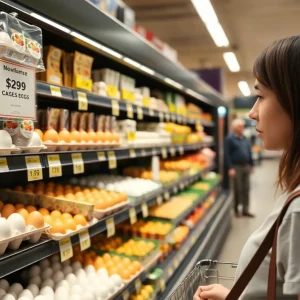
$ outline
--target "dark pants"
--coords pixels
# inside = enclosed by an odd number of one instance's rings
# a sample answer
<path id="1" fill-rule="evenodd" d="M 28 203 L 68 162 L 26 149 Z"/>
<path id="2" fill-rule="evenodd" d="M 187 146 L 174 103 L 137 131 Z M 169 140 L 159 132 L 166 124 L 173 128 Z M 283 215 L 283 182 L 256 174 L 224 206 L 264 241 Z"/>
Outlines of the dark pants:
<path id="1" fill-rule="evenodd" d="M 242 206 L 242 212 L 244 213 L 248 213 L 249 204 L 249 200 L 250 180 L 251 166 L 249 165 L 235 165 L 234 168 L 236 171 L 236 175 L 234 179 L 233 178 L 234 192 L 234 208 L 236 213 L 238 212 L 238 208 L 240 203 Z"/>

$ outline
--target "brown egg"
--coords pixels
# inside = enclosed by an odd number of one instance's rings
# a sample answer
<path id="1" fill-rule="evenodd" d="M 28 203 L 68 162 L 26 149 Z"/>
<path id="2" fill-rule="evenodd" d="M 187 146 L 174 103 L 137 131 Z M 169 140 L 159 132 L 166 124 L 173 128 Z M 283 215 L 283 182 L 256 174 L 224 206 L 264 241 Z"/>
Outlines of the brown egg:
<path id="1" fill-rule="evenodd" d="M 70 143 L 71 141 L 71 135 L 69 131 L 67 130 L 63 130 L 59 132 L 59 141 L 62 141 L 66 143 Z"/>
<path id="2" fill-rule="evenodd" d="M 80 143 L 81 141 L 81 137 L 80 133 L 76 130 L 72 130 L 74 131 L 71 131 L 70 136 L 71 134 L 71 141 L 75 141 L 76 143 Z"/>
<path id="3" fill-rule="evenodd" d="M 50 213 L 52 214 L 50 214 L 53 220 L 58 219 L 60 219 L 61 215 L 61 212 L 57 210 L 55 210 Z"/>
<path id="4" fill-rule="evenodd" d="M 49 215 L 50 214 L 48 209 L 44 208 L 40 208 L 39 211 L 43 216 L 45 215 Z"/>
<path id="5" fill-rule="evenodd" d="M 52 227 L 50 230 L 51 233 L 53 234 L 57 233 L 66 234 L 66 227 L 64 223 L 59 219 L 57 219 L 53 222 Z"/>
<path id="6" fill-rule="evenodd" d="M 24 219 L 25 221 L 25 223 L 27 219 L 29 214 L 27 210 L 25 208 L 21 208 L 17 210 L 16 209 L 16 213 L 20 214 Z"/>
<path id="7" fill-rule="evenodd" d="M 16 210 L 23 208 L 25 208 L 24 204 L 18 203 L 20 204 L 16 204 L 15 207 Z"/>
<path id="8" fill-rule="evenodd" d="M 23 191 L 23 187 L 21 186 L 16 186 L 14 190 L 18 192 L 22 192 Z"/>
<path id="9" fill-rule="evenodd" d="M 2 217 L 7 218 L 12 214 L 15 213 L 16 209 L 15 208 L 12 204 L 8 204 L 4 205 L 4 206 L 1 212 Z"/>
<path id="10" fill-rule="evenodd" d="M 73 219 L 76 223 L 78 225 L 85 226 L 87 225 L 87 221 L 85 217 L 83 215 L 79 214 L 78 214 L 76 215 L 75 215 Z"/>
<path id="11" fill-rule="evenodd" d="M 59 141 L 59 136 L 56 130 L 52 129 L 47 130 L 44 134 L 43 139 L 44 142 L 48 141 L 52 141 L 54 143 L 58 143 Z"/>
<path id="12" fill-rule="evenodd" d="M 27 225 L 32 225 L 36 228 L 40 228 L 44 227 L 44 219 L 41 213 L 37 211 L 32 211 L 28 216 L 26 222 Z"/>
<path id="13" fill-rule="evenodd" d="M 35 206 L 31 205 L 26 206 L 25 208 L 28 212 L 29 213 L 30 213 L 37 210 Z"/>
<path id="14" fill-rule="evenodd" d="M 76 225 L 77 225 L 75 221 L 71 218 L 72 219 L 66 218 L 68 219 L 64 219 L 63 222 L 65 224 L 65 228 L 71 230 L 75 231 L 77 227 Z"/>
<path id="15" fill-rule="evenodd" d="M 51 226 L 53 225 L 53 220 L 51 216 L 49 215 L 45 215 L 43 216 L 44 222 L 45 223 Z"/>
<path id="16" fill-rule="evenodd" d="M 63 221 L 68 219 L 72 219 L 72 215 L 69 213 L 63 213 L 61 216 L 61 220 Z"/>

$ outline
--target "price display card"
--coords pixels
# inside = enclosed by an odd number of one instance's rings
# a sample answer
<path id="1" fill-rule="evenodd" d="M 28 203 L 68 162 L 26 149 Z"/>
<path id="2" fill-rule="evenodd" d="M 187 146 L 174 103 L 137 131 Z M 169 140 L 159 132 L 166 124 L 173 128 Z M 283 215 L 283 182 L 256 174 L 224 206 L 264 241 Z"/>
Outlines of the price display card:
<path id="1" fill-rule="evenodd" d="M 129 131 L 131 132 L 127 132 L 127 140 L 128 142 L 132 142 L 136 140 L 136 132 L 134 131 Z"/>
<path id="2" fill-rule="evenodd" d="M 137 110 L 137 117 L 139 120 L 143 120 L 143 111 L 142 107 L 139 107 L 138 105 Z"/>
<path id="3" fill-rule="evenodd" d="M 135 149 L 130 149 L 129 152 L 129 154 L 131 158 L 135 158 L 136 156 L 136 154 Z"/>
<path id="4" fill-rule="evenodd" d="M 130 295 L 127 289 L 125 290 L 124 290 L 122 294 L 123 300 L 129 300 L 130 296 Z"/>
<path id="5" fill-rule="evenodd" d="M 73 257 L 73 250 L 71 241 L 70 237 L 67 238 L 60 241 L 59 242 L 60 254 L 61 258 L 61 262 L 65 261 Z"/>
<path id="6" fill-rule="evenodd" d="M 132 225 L 136 223 L 137 221 L 137 217 L 135 208 L 133 207 L 134 208 L 130 208 L 129 210 L 130 224 Z"/>
<path id="7" fill-rule="evenodd" d="M 170 119 L 170 114 L 168 113 L 166 113 L 165 116 L 166 121 L 169 122 L 171 118 Z"/>
<path id="8" fill-rule="evenodd" d="M 156 148 L 153 148 L 152 151 L 152 156 L 156 156 L 157 154 Z"/>
<path id="9" fill-rule="evenodd" d="M 106 161 L 106 157 L 104 152 L 97 152 L 97 156 L 99 161 Z"/>
<path id="10" fill-rule="evenodd" d="M 164 194 L 164 198 L 165 200 L 169 200 L 170 199 L 170 195 L 168 191 L 167 190 Z"/>
<path id="11" fill-rule="evenodd" d="M 147 203 L 143 203 L 141 206 L 143 218 L 147 218 L 149 215 L 148 207 Z"/>
<path id="12" fill-rule="evenodd" d="M 9 118 L 14 118 L 27 119 L 36 120 L 36 84 L 35 69 L 27 67 L 14 63 L 5 61 L 0 59 L 0 86 L 1 104 L 1 108 L 0 117 Z"/>
<path id="13" fill-rule="evenodd" d="M 173 158 L 176 154 L 176 149 L 173 147 L 171 147 L 170 150 L 171 155 Z"/>
<path id="14" fill-rule="evenodd" d="M 108 153 L 109 169 L 116 169 L 117 167 L 117 162 L 116 157 L 114 151 L 109 151 Z"/>
<path id="15" fill-rule="evenodd" d="M 7 172 L 9 172 L 9 169 L 6 157 L 1 157 L 0 160 L 0 173 Z"/>
<path id="16" fill-rule="evenodd" d="M 78 110 L 87 111 L 88 109 L 88 101 L 86 93 L 82 92 L 79 92 L 78 90 L 77 94 L 78 102 Z"/>
<path id="17" fill-rule="evenodd" d="M 160 279 L 159 282 L 159 286 L 162 292 L 164 292 L 166 288 L 166 284 L 164 279 Z"/>
<path id="18" fill-rule="evenodd" d="M 143 105 L 147 107 L 151 106 L 150 105 L 150 97 L 144 96 L 143 99 Z"/>
<path id="19" fill-rule="evenodd" d="M 112 115 L 117 116 L 119 116 L 120 112 L 119 105 L 119 101 L 117 100 L 111 100 L 112 110 Z"/>
<path id="20" fill-rule="evenodd" d="M 137 293 L 140 291 L 142 285 L 140 279 L 139 278 L 135 280 L 135 289 Z"/>
<path id="21" fill-rule="evenodd" d="M 141 152 L 142 157 L 143 156 L 147 156 L 147 153 L 145 149 L 142 149 Z"/>
<path id="22" fill-rule="evenodd" d="M 72 153 L 71 156 L 72 156 L 73 168 L 73 173 L 75 174 L 79 174 L 84 173 L 84 163 L 82 158 L 82 154 L 80 153 Z"/>
<path id="23" fill-rule="evenodd" d="M 167 150 L 165 147 L 161 149 L 162 157 L 164 159 L 168 158 L 167 157 Z"/>
<path id="24" fill-rule="evenodd" d="M 47 155 L 47 157 L 49 168 L 49 176 L 50 178 L 54 177 L 58 177 L 62 176 L 62 168 L 59 155 Z"/>
<path id="25" fill-rule="evenodd" d="M 43 179 L 42 166 L 40 161 L 40 157 L 38 155 L 36 156 L 25 156 L 25 160 L 27 168 L 28 181 L 42 180 Z"/>
<path id="26" fill-rule="evenodd" d="M 160 111 L 159 114 L 159 118 L 160 122 L 163 122 L 164 120 L 164 116 L 163 112 Z"/>
<path id="27" fill-rule="evenodd" d="M 56 86 L 50 85 L 50 91 L 52 96 L 57 97 L 62 97 L 61 88 L 58 86 Z"/>
<path id="28" fill-rule="evenodd" d="M 133 107 L 131 103 L 127 103 L 126 105 L 127 111 L 127 117 L 131 119 L 132 119 L 134 118 Z"/>
<path id="29" fill-rule="evenodd" d="M 110 97 L 117 97 L 118 93 L 118 88 L 116 86 L 112 85 L 107 85 L 107 95 Z"/>
<path id="30" fill-rule="evenodd" d="M 155 115 L 154 110 L 153 110 L 149 108 L 149 115 L 153 117 Z"/>
<path id="31" fill-rule="evenodd" d="M 115 235 L 115 228 L 114 219 L 113 217 L 111 218 L 106 220 L 107 233 L 107 237 L 110 237 Z"/>
<path id="32" fill-rule="evenodd" d="M 91 245 L 91 243 L 89 233 L 87 229 L 79 233 L 80 244 L 80 248 L 82 252 L 83 251 L 90 247 Z"/>
<path id="33" fill-rule="evenodd" d="M 168 275 L 171 276 L 172 276 L 173 272 L 173 271 L 172 267 L 169 267 L 168 270 Z"/>
<path id="34" fill-rule="evenodd" d="M 156 200 L 157 200 L 157 204 L 160 205 L 163 203 L 163 199 L 162 196 L 158 196 Z"/>
<path id="35" fill-rule="evenodd" d="M 179 154 L 182 155 L 184 155 L 184 147 L 182 146 L 180 146 L 178 150 L 179 150 Z"/>

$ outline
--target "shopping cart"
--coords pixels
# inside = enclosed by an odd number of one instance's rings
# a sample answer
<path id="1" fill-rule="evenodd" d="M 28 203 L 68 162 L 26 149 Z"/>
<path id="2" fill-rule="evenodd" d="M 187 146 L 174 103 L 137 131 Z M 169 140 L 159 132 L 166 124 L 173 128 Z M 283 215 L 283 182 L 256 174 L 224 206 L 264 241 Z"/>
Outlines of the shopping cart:
<path id="1" fill-rule="evenodd" d="M 227 276 L 223 276 L 219 275 L 218 265 L 224 265 L 229 266 L 232 268 L 236 268 L 237 264 L 229 262 L 220 262 L 216 260 L 211 260 L 205 259 L 207 260 L 202 260 L 197 263 L 195 267 L 188 275 L 183 281 L 176 289 L 166 300 L 192 300 L 195 293 L 200 285 L 205 285 L 215 283 L 219 283 L 220 280 L 228 280 L 233 281 L 234 277 Z"/>

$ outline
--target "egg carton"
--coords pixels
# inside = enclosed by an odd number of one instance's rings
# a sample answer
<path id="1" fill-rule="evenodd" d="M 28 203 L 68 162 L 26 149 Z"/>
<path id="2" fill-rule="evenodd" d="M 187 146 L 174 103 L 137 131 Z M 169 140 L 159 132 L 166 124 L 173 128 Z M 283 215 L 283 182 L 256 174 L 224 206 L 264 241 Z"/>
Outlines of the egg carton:
<path id="1" fill-rule="evenodd" d="M 49 229 L 45 231 L 44 235 L 53 240 L 58 241 L 62 240 L 66 238 L 71 237 L 85 230 L 86 230 L 93 225 L 97 223 L 97 220 L 95 219 L 91 220 L 93 221 L 87 222 L 89 223 L 85 226 L 77 225 L 77 229 L 73 231 L 74 230 L 67 230 L 67 233 L 65 234 L 57 233 L 53 234 L 49 232 L 50 228 Z"/>
<path id="2" fill-rule="evenodd" d="M 103 210 L 95 209 L 94 210 L 94 217 L 98 219 L 100 219 L 104 217 L 112 214 L 126 207 L 129 203 L 128 201 L 124 201 L 124 202 L 119 203 Z"/>
<path id="3" fill-rule="evenodd" d="M 114 300 L 116 297 L 121 291 L 125 286 L 125 285 L 123 282 L 120 287 L 116 289 L 116 291 L 110 295 L 109 296 L 109 297 L 105 299 L 107 300 Z"/>
<path id="4" fill-rule="evenodd" d="M 23 233 L 19 234 L 18 234 L 7 239 L 1 240 L 0 241 L 0 255 L 4 254 L 5 250 L 6 251 L 7 247 L 12 250 L 17 250 L 20 246 L 23 240 L 24 241 L 28 241 L 31 243 L 37 243 L 39 239 L 40 239 L 43 232 L 48 230 L 52 227 L 46 223 L 45 226 L 41 228 L 35 228 L 34 226 L 30 225 L 26 227 L 27 231 Z"/>
<path id="5" fill-rule="evenodd" d="M 19 146 L 20 152 L 18 153 L 39 153 L 39 152 L 47 150 L 47 147 L 43 145 L 41 146 L 33 146 L 23 147 Z"/>
<path id="6" fill-rule="evenodd" d="M 13 146 L 10 148 L 0 148 L 0 155 L 5 155 L 14 154 L 21 153 L 21 149 Z"/>

